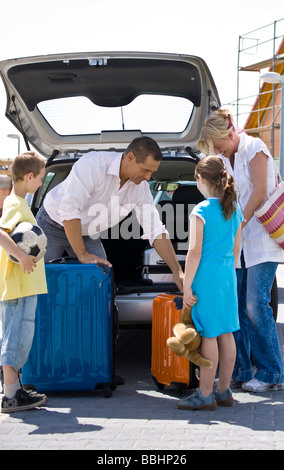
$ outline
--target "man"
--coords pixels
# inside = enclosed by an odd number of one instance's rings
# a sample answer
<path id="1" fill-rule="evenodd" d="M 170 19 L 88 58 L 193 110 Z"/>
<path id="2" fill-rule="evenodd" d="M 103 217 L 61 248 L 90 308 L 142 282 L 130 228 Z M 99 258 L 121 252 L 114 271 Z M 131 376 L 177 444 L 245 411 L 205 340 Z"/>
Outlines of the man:
<path id="1" fill-rule="evenodd" d="M 148 184 L 152 174 L 158 169 L 162 156 L 161 150 L 156 142 L 147 136 L 134 139 L 122 155 L 114 152 L 97 152 L 91 151 L 79 159 L 74 165 L 68 177 L 61 183 L 50 191 L 45 198 L 44 205 L 39 211 L 37 219 L 48 239 L 48 249 L 45 257 L 46 261 L 62 256 L 65 249 L 70 256 L 76 255 L 81 263 L 102 263 L 111 267 L 99 237 L 99 233 L 125 218 L 133 209 L 144 232 L 143 237 L 149 240 L 163 260 L 167 263 L 173 274 L 174 281 L 181 292 L 183 285 L 183 272 L 178 261 L 167 231 L 161 222 L 158 212 L 153 203 L 153 199 Z"/>

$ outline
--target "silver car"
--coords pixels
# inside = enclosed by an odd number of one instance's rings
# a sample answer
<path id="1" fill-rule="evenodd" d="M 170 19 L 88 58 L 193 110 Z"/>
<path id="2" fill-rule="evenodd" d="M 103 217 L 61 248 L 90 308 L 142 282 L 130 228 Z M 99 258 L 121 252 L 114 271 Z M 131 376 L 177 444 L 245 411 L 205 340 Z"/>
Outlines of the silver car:
<path id="1" fill-rule="evenodd" d="M 203 198 L 197 190 L 193 177 L 195 166 L 199 159 L 197 143 L 203 122 L 208 113 L 218 108 L 220 104 L 218 93 L 206 63 L 199 57 L 183 55 L 155 53 L 113 52 L 97 52 L 50 55 L 7 60 L 0 62 L 0 72 L 7 94 L 6 116 L 23 136 L 28 149 L 30 145 L 47 158 L 46 173 L 44 184 L 32 199 L 31 207 L 34 213 L 39 209 L 47 192 L 67 177 L 75 161 L 90 150 L 98 150 L 123 152 L 134 137 L 148 135 L 157 141 L 163 153 L 163 160 L 149 183 L 162 218 L 168 230 L 181 263 L 184 261 L 187 250 L 188 234 L 188 216 L 193 206 Z M 113 227 L 100 235 L 108 257 L 114 268 L 116 299 L 120 323 L 150 323 L 152 315 L 152 301 L 160 292 L 175 292 L 176 288 L 168 268 L 146 241 L 141 239 L 141 230 L 134 215 L 130 214 L 119 226 Z"/>

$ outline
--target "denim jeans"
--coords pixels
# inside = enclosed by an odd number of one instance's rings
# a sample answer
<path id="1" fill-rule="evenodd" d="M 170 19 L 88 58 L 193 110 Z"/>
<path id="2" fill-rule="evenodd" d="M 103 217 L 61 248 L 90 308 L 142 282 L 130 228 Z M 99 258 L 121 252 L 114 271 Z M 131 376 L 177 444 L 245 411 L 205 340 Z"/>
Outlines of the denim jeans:
<path id="1" fill-rule="evenodd" d="M 34 335 L 35 321 L 35 315 L 37 303 L 37 295 L 25 297 L 23 298 L 1 301 L 2 333 L 2 337 L 0 340 L 0 364 L 14 367 L 15 371 L 19 371 L 27 361 L 32 344 Z"/>
<path id="2" fill-rule="evenodd" d="M 244 261 L 242 256 L 242 268 L 237 270 L 239 310 L 240 330 L 234 333 L 237 350 L 236 362 L 233 374 L 233 378 L 240 381 L 248 381 L 252 379 L 253 375 L 251 359 L 252 354 L 254 366 L 258 369 L 254 377 L 266 383 L 280 383 L 284 382 L 282 355 L 280 348 L 276 325 L 270 304 L 272 286 L 278 264 L 274 262 L 266 262 L 247 268 L 244 267 Z"/>
<path id="3" fill-rule="evenodd" d="M 47 250 L 44 258 L 46 262 L 62 257 L 65 251 L 67 252 L 68 256 L 78 258 L 70 245 L 65 232 L 64 228 L 50 218 L 43 206 L 39 210 L 36 218 L 39 226 L 41 227 L 45 234 L 48 240 Z M 106 254 L 100 239 L 93 239 L 88 236 L 83 236 L 83 239 L 86 249 L 89 253 L 97 255 L 99 257 L 106 259 Z"/>

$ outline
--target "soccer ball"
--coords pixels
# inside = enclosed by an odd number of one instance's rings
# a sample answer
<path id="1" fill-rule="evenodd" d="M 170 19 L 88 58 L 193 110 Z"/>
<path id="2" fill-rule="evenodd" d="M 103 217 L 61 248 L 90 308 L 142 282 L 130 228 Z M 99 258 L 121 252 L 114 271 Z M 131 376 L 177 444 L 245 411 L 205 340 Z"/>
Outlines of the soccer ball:
<path id="1" fill-rule="evenodd" d="M 21 222 L 11 231 L 10 235 L 13 240 L 24 253 L 35 256 L 38 260 L 42 258 L 46 252 L 47 244 L 47 239 L 44 233 L 40 227 L 31 223 L 27 222 Z M 9 257 L 13 262 L 18 263 L 17 259 L 10 254 Z"/>

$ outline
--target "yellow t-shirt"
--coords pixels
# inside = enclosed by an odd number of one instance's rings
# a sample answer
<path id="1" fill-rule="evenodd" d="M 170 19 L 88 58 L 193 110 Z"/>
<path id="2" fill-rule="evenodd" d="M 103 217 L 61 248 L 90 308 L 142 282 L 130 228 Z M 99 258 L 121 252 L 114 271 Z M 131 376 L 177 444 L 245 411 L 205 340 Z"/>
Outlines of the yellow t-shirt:
<path id="1" fill-rule="evenodd" d="M 34 271 L 29 274 L 23 273 L 19 264 L 12 262 L 4 250 L 0 246 L 0 300 L 9 300 L 34 295 L 47 293 L 47 288 L 45 272 L 44 259 L 39 260 Z M 36 225 L 36 221 L 30 209 L 26 200 L 18 196 L 11 194 L 4 199 L 3 212 L 0 222 L 0 227 L 8 232 L 12 231 L 15 226 L 21 222 L 29 222 Z"/>

